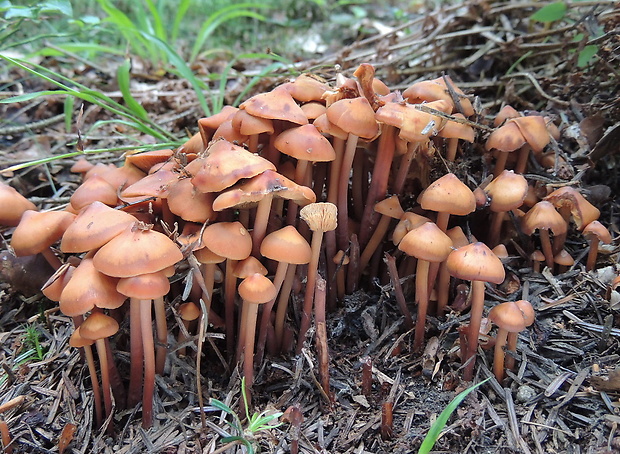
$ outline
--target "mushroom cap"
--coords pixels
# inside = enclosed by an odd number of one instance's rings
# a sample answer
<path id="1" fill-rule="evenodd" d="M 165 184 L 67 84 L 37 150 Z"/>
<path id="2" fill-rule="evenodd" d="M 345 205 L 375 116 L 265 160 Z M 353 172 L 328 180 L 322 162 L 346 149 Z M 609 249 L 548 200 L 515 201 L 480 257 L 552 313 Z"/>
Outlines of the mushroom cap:
<path id="1" fill-rule="evenodd" d="M 399 243 L 398 248 L 410 256 L 414 256 L 420 260 L 424 260 L 430 262 L 444 262 L 452 250 L 452 241 L 434 222 L 427 222 L 408 232 Z"/>
<path id="2" fill-rule="evenodd" d="M 82 315 L 96 307 L 110 309 L 115 309 L 121 307 L 126 299 L 125 295 L 120 294 L 117 290 L 118 279 L 111 277 L 100 272 L 96 269 L 91 258 L 84 258 L 74 271 L 70 279 L 62 291 L 59 301 L 59 307 L 63 314 L 72 317 Z"/>
<path id="3" fill-rule="evenodd" d="M 77 253 L 97 249 L 119 234 L 133 224 L 136 220 L 133 216 L 125 212 L 111 208 L 103 203 L 97 201 L 92 203 L 78 214 L 63 234 L 60 249 L 66 253 Z"/>
<path id="4" fill-rule="evenodd" d="M 316 118 L 313 122 L 313 124 L 317 129 L 320 132 L 345 141 L 348 137 L 348 133 L 329 121 L 326 112 Z"/>
<path id="5" fill-rule="evenodd" d="M 374 211 L 382 215 L 390 217 L 396 219 L 400 219 L 405 213 L 399 201 L 398 196 L 394 195 L 376 203 L 374 207 Z"/>
<path id="6" fill-rule="evenodd" d="M 36 206 L 28 200 L 12 187 L 3 183 L 0 183 L 0 211 L 0 225 L 7 226 L 17 226 L 24 212 L 37 210 Z"/>
<path id="7" fill-rule="evenodd" d="M 574 221 L 578 229 L 581 230 L 590 223 L 598 219 L 600 215 L 600 211 L 583 197 L 577 190 L 570 186 L 565 186 L 555 190 L 543 199 L 552 203 L 556 208 L 569 207 Z"/>
<path id="8" fill-rule="evenodd" d="M 202 118 L 198 120 L 198 125 L 199 131 L 202 137 L 203 143 L 206 146 L 211 140 L 215 131 L 218 129 L 221 124 L 232 118 L 232 116 L 240 109 L 228 105 L 223 107 L 221 111 L 208 117 Z"/>
<path id="9" fill-rule="evenodd" d="M 410 103 L 414 104 L 439 100 L 443 100 L 449 103 L 451 108 L 452 113 L 455 108 L 455 104 L 447 88 L 447 84 L 443 77 L 439 77 L 435 79 L 417 82 L 413 84 L 404 91 L 402 95 Z M 459 102 L 463 110 L 463 114 L 468 117 L 475 113 L 471 102 L 465 97 L 459 96 Z M 465 95 L 453 82 L 449 76 L 445 76 L 451 87 L 457 95 Z"/>
<path id="10" fill-rule="evenodd" d="M 430 185 L 419 195 L 418 200 L 423 209 L 438 212 L 446 212 L 455 215 L 464 216 L 476 210 L 476 201 L 473 192 L 452 173 L 448 173 L 435 181 Z"/>
<path id="11" fill-rule="evenodd" d="M 15 229 L 11 240 L 11 244 L 16 256 L 22 256 L 33 255 L 41 252 L 50 246 L 61 238 L 65 231 L 77 215 L 64 211 L 55 211 L 41 212 L 28 210 L 24 212 L 18 225 Z"/>
<path id="12" fill-rule="evenodd" d="M 424 216 L 411 212 L 405 212 L 401 217 L 399 222 L 395 227 L 392 233 L 392 240 L 394 245 L 398 245 L 402 240 L 407 233 L 416 227 L 432 220 Z"/>
<path id="13" fill-rule="evenodd" d="M 565 221 L 562 217 L 556 210 L 552 203 L 544 200 L 534 205 L 525 215 L 521 220 L 521 230 L 527 235 L 532 235 L 535 230 L 543 229 L 552 231 L 556 235 L 564 234 L 567 230 L 567 225 Z"/>
<path id="14" fill-rule="evenodd" d="M 264 133 L 273 134 L 274 132 L 273 121 L 268 119 L 257 117 L 252 115 L 245 110 L 238 110 L 232 117 L 230 121 L 233 128 L 243 135 L 246 136 L 254 135 Z"/>
<path id="15" fill-rule="evenodd" d="M 336 158 L 334 149 L 330 142 L 321 134 L 313 124 L 308 124 L 285 130 L 278 135 L 274 142 L 274 147 L 281 152 L 296 159 L 315 162 L 325 162 L 332 161 Z"/>
<path id="16" fill-rule="evenodd" d="M 41 289 L 42 292 L 49 300 L 58 302 L 65 287 L 70 280 L 73 273 L 75 271 L 76 267 L 67 262 L 60 267 L 48 280 Z"/>
<path id="17" fill-rule="evenodd" d="M 91 345 L 95 342 L 91 339 L 86 339 L 82 337 L 80 331 L 80 327 L 77 327 L 74 331 L 70 337 L 69 342 L 69 346 L 76 348 L 80 348 Z"/>
<path id="18" fill-rule="evenodd" d="M 255 304 L 263 304 L 269 302 L 277 296 L 277 292 L 275 287 L 269 279 L 259 273 L 255 273 L 247 277 L 239 284 L 238 293 L 245 302 Z"/>
<path id="19" fill-rule="evenodd" d="M 113 318 L 100 312 L 93 312 L 80 326 L 80 334 L 84 339 L 97 340 L 109 337 L 117 333 L 119 329 L 118 322 Z"/>
<path id="20" fill-rule="evenodd" d="M 484 191 L 490 197 L 490 209 L 495 212 L 506 212 L 520 207 L 528 193 L 528 185 L 527 181 L 522 175 L 514 173 L 512 170 L 505 170 L 488 184 Z"/>
<path id="21" fill-rule="evenodd" d="M 467 245 L 471 243 L 459 225 L 449 229 L 445 232 L 451 240 L 454 248 L 459 248 Z"/>
<path id="22" fill-rule="evenodd" d="M 609 230 L 605 227 L 598 221 L 596 220 L 591 222 L 584 228 L 582 232 L 585 238 L 589 239 L 593 237 L 597 237 L 600 242 L 607 244 L 611 243 L 612 239 Z"/>
<path id="23" fill-rule="evenodd" d="M 572 256 L 564 249 L 561 250 L 561 251 L 554 256 L 554 263 L 555 263 L 561 266 L 566 266 L 570 267 L 574 264 L 574 260 Z"/>
<path id="24" fill-rule="evenodd" d="M 226 260 L 226 258 L 214 253 L 207 247 L 203 247 L 193 251 L 194 255 L 199 262 L 203 264 L 213 264 L 220 263 Z"/>
<path id="25" fill-rule="evenodd" d="M 154 165 L 165 163 L 173 156 L 173 149 L 163 149 L 161 150 L 156 150 L 144 152 L 128 152 L 125 158 L 125 161 L 137 167 L 144 172 L 148 172 Z"/>
<path id="26" fill-rule="evenodd" d="M 334 264 L 339 265 L 348 265 L 350 262 L 349 256 L 342 250 L 339 250 L 333 258 L 332 260 Z"/>
<path id="27" fill-rule="evenodd" d="M 301 105 L 301 109 L 309 120 L 314 120 L 320 116 L 326 113 L 326 109 L 327 109 L 325 105 L 319 102 L 315 101 L 311 101 Z"/>
<path id="28" fill-rule="evenodd" d="M 398 102 L 385 103 L 385 104 L 377 110 L 375 117 L 379 122 L 393 126 L 400 129 L 399 137 L 409 142 L 425 142 L 431 137 L 435 136 L 443 127 L 447 120 L 419 109 L 414 104 L 406 104 Z M 446 101 L 434 101 L 433 102 L 425 103 L 424 106 L 430 108 L 446 113 L 450 113 L 451 107 Z"/>
<path id="29" fill-rule="evenodd" d="M 448 120 L 443 127 L 438 133 L 439 136 L 445 138 L 454 138 L 470 142 L 474 142 L 475 138 L 475 132 L 473 128 L 467 124 L 458 122 L 453 120 Z M 465 116 L 459 113 L 457 113 L 452 116 L 460 119 L 465 119 Z"/>
<path id="30" fill-rule="evenodd" d="M 505 271 L 501 261 L 484 243 L 476 242 L 461 247 L 451 252 L 446 261 L 447 267 L 450 274 L 455 277 L 460 279 L 472 281 L 483 281 L 498 284 L 502 283 L 505 277 Z"/>
<path id="31" fill-rule="evenodd" d="M 260 252 L 263 256 L 275 261 L 299 265 L 309 263 L 312 254 L 310 246 L 303 236 L 299 233 L 295 227 L 290 225 L 266 235 L 260 246 Z"/>
<path id="32" fill-rule="evenodd" d="M 204 156 L 193 161 L 186 166 L 186 170 L 193 175 L 192 182 L 201 192 L 219 192 L 231 186 L 243 178 L 250 178 L 267 170 L 276 170 L 275 166 L 267 160 L 225 140 L 221 139 L 211 143 L 207 149 Z"/>
<path id="33" fill-rule="evenodd" d="M 244 109 L 253 116 L 275 120 L 284 120 L 301 125 L 308 123 L 308 120 L 303 112 L 295 100 L 287 90 L 283 88 L 276 88 L 270 92 L 258 94 L 248 99 L 240 105 L 240 109 Z"/>
<path id="34" fill-rule="evenodd" d="M 497 114 L 494 120 L 494 127 L 498 127 L 502 124 L 509 119 L 516 118 L 520 117 L 522 115 L 515 109 L 509 105 L 505 105 Z"/>
<path id="35" fill-rule="evenodd" d="M 208 226 L 203 230 L 202 243 L 214 253 L 227 259 L 238 260 L 242 260 L 246 258 L 250 255 L 252 248 L 252 240 L 250 234 L 240 222 L 236 221 L 232 222 L 219 222 Z"/>
<path id="36" fill-rule="evenodd" d="M 311 74 L 302 74 L 293 81 L 283 84 L 279 87 L 288 91 L 295 100 L 306 103 L 312 101 L 320 101 L 323 95 L 330 87 L 322 80 Z"/>
<path id="37" fill-rule="evenodd" d="M 509 332 L 518 333 L 533 323 L 535 315 L 532 307 L 530 303 L 524 300 L 522 300 L 515 302 L 510 301 L 502 303 L 495 306 L 489 311 L 488 318 L 500 328 Z"/>
<path id="38" fill-rule="evenodd" d="M 114 187 L 103 178 L 99 176 L 94 175 L 83 182 L 70 197 L 70 205 L 77 211 L 79 211 L 96 201 L 102 202 L 106 205 L 112 206 L 117 204 L 118 200 L 117 188 Z"/>
<path id="39" fill-rule="evenodd" d="M 523 136 L 534 152 L 542 152 L 543 150 L 550 141 L 550 136 L 544 117 L 536 115 L 531 116 L 521 116 L 508 121 L 515 123 L 523 135 Z"/>
<path id="40" fill-rule="evenodd" d="M 183 259 L 183 255 L 175 243 L 164 234 L 148 229 L 144 229 L 135 224 L 115 237 L 98 250 L 93 259 L 95 268 L 105 274 L 116 277 L 129 277 L 159 271 L 175 264 Z"/>
<path id="41" fill-rule="evenodd" d="M 184 303 L 180 305 L 178 311 L 180 316 L 182 320 L 188 321 L 192 321 L 197 319 L 201 314 L 200 307 L 196 304 L 190 301 L 191 302 Z"/>
<path id="42" fill-rule="evenodd" d="M 118 292 L 128 297 L 143 300 L 149 300 L 162 297 L 168 293 L 170 289 L 170 284 L 167 276 L 167 269 L 152 273 L 148 273 L 120 279 L 116 287 Z"/>
<path id="43" fill-rule="evenodd" d="M 300 210 L 300 218 L 306 222 L 311 230 L 315 232 L 318 231 L 324 232 L 328 231 L 335 230 L 337 226 L 337 207 L 333 203 L 327 202 L 317 202 L 308 204 Z"/>
<path id="44" fill-rule="evenodd" d="M 144 197 L 148 196 L 155 197 L 166 198 L 171 187 L 178 181 L 179 175 L 177 172 L 164 168 L 160 168 L 159 170 L 149 174 L 140 180 L 124 189 L 120 194 L 120 198 L 124 200 L 135 197 Z"/>
<path id="45" fill-rule="evenodd" d="M 303 206 L 316 201 L 316 195 L 310 188 L 299 185 L 280 174 L 272 170 L 266 170 L 260 174 L 251 178 L 220 194 L 213 202 L 213 209 L 218 212 L 231 207 L 243 208 L 250 207 L 269 195 L 292 200 L 299 205 Z"/>
<path id="46" fill-rule="evenodd" d="M 168 206 L 171 212 L 186 221 L 197 222 L 202 223 L 215 220 L 216 216 L 212 206 L 214 197 L 212 193 L 205 193 L 198 190 L 189 178 L 184 178 L 176 181 L 170 188 L 167 197 Z"/>
<path id="47" fill-rule="evenodd" d="M 238 278 L 243 279 L 253 274 L 257 273 L 265 276 L 268 274 L 268 270 L 262 265 L 258 259 L 252 256 L 246 258 L 237 262 L 233 269 L 233 275 Z"/>
<path id="48" fill-rule="evenodd" d="M 526 140 L 518 126 L 511 120 L 510 120 L 492 132 L 487 139 L 485 146 L 487 151 L 494 149 L 505 152 L 511 152 L 521 148 L 526 142 Z"/>
<path id="49" fill-rule="evenodd" d="M 363 97 L 357 97 L 351 99 L 347 98 L 339 100 L 330 105 L 327 110 L 327 117 L 329 121 L 349 134 L 352 134 L 365 139 L 374 139 L 379 133 L 379 126 L 375 118 L 375 113 L 367 99 Z"/>

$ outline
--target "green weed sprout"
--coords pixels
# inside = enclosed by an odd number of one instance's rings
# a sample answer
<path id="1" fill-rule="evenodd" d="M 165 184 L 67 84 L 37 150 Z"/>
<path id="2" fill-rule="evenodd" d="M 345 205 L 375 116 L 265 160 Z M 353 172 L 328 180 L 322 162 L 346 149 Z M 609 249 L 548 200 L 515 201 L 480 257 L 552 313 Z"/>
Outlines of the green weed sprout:
<path id="1" fill-rule="evenodd" d="M 423 442 L 418 451 L 418 454 L 428 454 L 432 449 L 439 437 L 448 420 L 452 414 L 460 404 L 467 396 L 470 393 L 490 379 L 490 377 L 481 382 L 459 393 L 448 405 L 442 412 L 430 428 Z"/>
<path id="2" fill-rule="evenodd" d="M 232 416 L 233 422 L 226 421 L 233 431 L 233 435 L 222 438 L 222 442 L 229 446 L 235 444 L 242 444 L 247 450 L 248 454 L 254 454 L 254 445 L 257 433 L 265 430 L 279 427 L 283 423 L 270 424 L 284 413 L 278 412 L 268 414 L 266 410 L 259 413 L 254 413 L 251 417 L 249 414 L 246 393 L 246 389 L 245 378 L 242 378 L 241 387 L 241 393 L 246 414 L 247 426 L 244 428 L 240 418 L 236 412 L 223 402 L 217 399 L 210 399 L 210 404 L 214 407 Z"/>

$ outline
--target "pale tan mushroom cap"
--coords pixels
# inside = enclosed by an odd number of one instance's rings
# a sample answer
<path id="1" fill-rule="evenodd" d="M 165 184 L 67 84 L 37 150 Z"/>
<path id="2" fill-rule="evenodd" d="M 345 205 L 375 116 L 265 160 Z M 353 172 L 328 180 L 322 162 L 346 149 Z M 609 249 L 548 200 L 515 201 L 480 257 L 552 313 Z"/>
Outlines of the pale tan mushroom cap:
<path id="1" fill-rule="evenodd" d="M 419 195 L 418 200 L 423 209 L 431 211 L 449 213 L 453 215 L 457 215 L 464 216 L 476 210 L 476 201 L 473 192 L 453 174 L 449 173 L 440 178 L 434 182 Z"/>
<path id="2" fill-rule="evenodd" d="M 502 303 L 495 306 L 489 311 L 488 318 L 500 328 L 504 329 L 509 332 L 517 333 L 523 330 L 528 326 L 532 324 L 534 320 L 534 312 L 530 303 L 524 300 L 521 300 L 516 302 L 511 301 Z"/>
<path id="3" fill-rule="evenodd" d="M 250 255 L 252 248 L 252 240 L 250 234 L 240 222 L 236 221 L 234 222 L 221 222 L 209 225 L 203 230 L 202 242 L 210 251 L 222 257 L 234 260 L 242 260 L 246 258 Z"/>
<path id="4" fill-rule="evenodd" d="M 299 233 L 295 227 L 290 225 L 268 234 L 263 240 L 260 246 L 260 252 L 263 256 L 276 261 L 299 265 L 309 263 L 312 254 L 310 246 L 303 236 Z"/>
<path id="5" fill-rule="evenodd" d="M 552 203 L 556 208 L 569 207 L 574 221 L 578 229 L 582 230 L 585 226 L 598 219 L 600 215 L 600 211 L 583 197 L 577 190 L 570 186 L 566 186 L 557 189 L 543 199 Z"/>
<path id="6" fill-rule="evenodd" d="M 612 239 L 609 230 L 605 227 L 598 221 L 591 221 L 583 230 L 583 235 L 588 239 L 594 236 L 598 238 L 600 242 L 607 244 L 611 243 Z"/>
<path id="7" fill-rule="evenodd" d="M 302 220 L 304 220 L 312 231 L 320 231 L 324 232 L 328 231 L 335 230 L 337 226 L 337 207 L 333 203 L 325 202 L 320 202 L 316 203 L 312 203 L 307 205 L 300 210 L 300 216 Z"/>
<path id="8" fill-rule="evenodd" d="M 11 242 L 11 246 L 17 256 L 22 256 L 33 255 L 41 252 L 60 239 L 68 227 L 77 215 L 64 211 L 55 211 L 41 212 L 28 210 L 23 213 L 20 221 L 13 234 Z"/>
<path id="9" fill-rule="evenodd" d="M 268 302 L 275 298 L 277 294 L 275 287 L 271 281 L 261 274 L 255 273 L 245 278 L 240 284 L 238 288 L 238 293 L 244 301 L 254 304 L 263 304 Z"/>
<path id="10" fill-rule="evenodd" d="M 36 211 L 36 206 L 28 200 L 12 187 L 0 182 L 0 225 L 9 226 L 17 226 L 23 213 L 28 210 Z"/>
<path id="11" fill-rule="evenodd" d="M 452 241 L 434 222 L 427 222 L 408 232 L 399 243 L 398 248 L 410 256 L 423 260 L 431 262 L 444 262 L 452 250 Z"/>
<path id="12" fill-rule="evenodd" d="M 528 184 L 526 179 L 520 174 L 516 174 L 511 170 L 504 170 L 501 174 L 488 184 L 484 191 L 488 195 L 491 200 L 490 205 L 490 209 L 495 212 L 506 212 L 520 207 L 528 193 Z"/>
<path id="13" fill-rule="evenodd" d="M 120 279 L 117 285 L 117 291 L 125 296 L 142 300 L 149 300 L 163 297 L 170 291 L 170 284 L 166 274 L 166 270 L 162 270 L 154 273 L 148 273 Z"/>
<path id="14" fill-rule="evenodd" d="M 505 271 L 500 259 L 483 243 L 477 242 L 459 248 L 451 252 L 446 261 L 448 270 L 451 275 L 460 279 L 472 281 L 483 281 L 498 284 L 502 283 L 505 277 Z"/>
<path id="15" fill-rule="evenodd" d="M 96 340 L 109 337 L 117 333 L 119 329 L 118 322 L 113 318 L 100 312 L 93 312 L 80 326 L 80 334 L 85 339 Z"/>
<path id="16" fill-rule="evenodd" d="M 556 235 L 564 234 L 567 230 L 567 225 L 565 221 L 562 217 L 556 210 L 552 203 L 544 200 L 534 205 L 525 215 L 521 220 L 521 227 L 523 232 L 527 235 L 532 235 L 535 230 L 543 229 L 550 230 Z"/>
<path id="17" fill-rule="evenodd" d="M 308 120 L 303 112 L 295 100 L 287 90 L 283 88 L 276 88 L 270 92 L 258 94 L 245 101 L 240 105 L 240 109 L 244 109 L 253 116 L 276 120 L 283 120 L 302 125 L 308 123 Z"/>

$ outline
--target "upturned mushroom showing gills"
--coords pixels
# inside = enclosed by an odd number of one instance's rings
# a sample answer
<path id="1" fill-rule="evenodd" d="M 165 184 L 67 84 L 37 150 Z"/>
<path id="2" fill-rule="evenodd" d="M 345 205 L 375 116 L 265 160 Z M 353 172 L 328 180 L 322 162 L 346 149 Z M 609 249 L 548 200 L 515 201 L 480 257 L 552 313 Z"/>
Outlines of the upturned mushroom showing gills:
<path id="1" fill-rule="evenodd" d="M 447 259 L 447 267 L 451 275 L 460 279 L 471 281 L 472 289 L 472 297 L 469 328 L 467 332 L 467 343 L 462 354 L 462 361 L 464 365 L 464 379 L 468 381 L 472 380 L 473 376 L 479 334 L 484 306 L 485 292 L 485 282 L 498 284 L 502 283 L 505 277 L 505 272 L 502 264 L 498 257 L 483 243 L 477 242 L 459 248 L 450 253 Z"/>

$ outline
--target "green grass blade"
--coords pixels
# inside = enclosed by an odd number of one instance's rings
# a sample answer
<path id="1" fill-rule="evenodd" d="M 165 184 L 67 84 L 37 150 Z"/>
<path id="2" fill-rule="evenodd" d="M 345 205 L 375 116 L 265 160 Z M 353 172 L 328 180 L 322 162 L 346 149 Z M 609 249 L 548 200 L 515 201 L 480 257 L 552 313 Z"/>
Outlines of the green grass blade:
<path id="1" fill-rule="evenodd" d="M 167 41 L 167 36 L 166 32 L 160 12 L 152 0 L 144 0 L 146 4 L 148 9 L 150 12 L 154 22 L 154 35 L 163 41 Z"/>
<path id="2" fill-rule="evenodd" d="M 223 23 L 236 18 L 245 17 L 254 18 L 265 22 L 265 17 L 249 9 L 254 9 L 267 8 L 267 5 L 256 3 L 241 3 L 232 5 L 222 8 L 215 12 L 206 20 L 203 23 L 194 42 L 190 56 L 190 63 L 194 62 L 204 45 L 209 36 Z"/>
<path id="3" fill-rule="evenodd" d="M 417 454 L 428 454 L 432 449 L 439 437 L 448 420 L 452 414 L 460 404 L 467 396 L 470 393 L 490 379 L 489 377 L 481 382 L 465 390 L 457 395 L 442 412 L 429 430 Z"/>
<path id="4" fill-rule="evenodd" d="M 72 124 L 72 116 L 74 108 L 75 101 L 75 97 L 71 96 L 67 96 L 64 103 L 64 121 L 65 129 L 66 133 L 70 133 Z"/>
<path id="5" fill-rule="evenodd" d="M 164 51 L 168 59 L 169 63 L 173 65 L 182 77 L 189 81 L 193 88 L 200 104 L 204 112 L 207 116 L 211 116 L 211 110 L 208 105 L 203 92 L 203 88 L 198 80 L 194 75 L 191 69 L 179 54 L 167 43 L 152 35 L 142 32 L 142 35 L 148 40 Z"/>
<path id="6" fill-rule="evenodd" d="M 130 71 L 131 63 L 128 57 L 117 69 L 117 78 L 120 90 L 123 96 L 123 98 L 126 104 L 136 116 L 144 120 L 148 120 L 148 114 L 142 105 L 138 103 L 131 93 L 130 84 Z"/>
<path id="7" fill-rule="evenodd" d="M 177 42 L 179 32 L 181 24 L 185 16 L 191 5 L 191 0 L 182 0 L 179 5 L 176 12 L 172 28 L 171 37 L 170 42 Z"/>
<path id="8" fill-rule="evenodd" d="M 106 20 L 114 24 L 123 35 L 126 40 L 133 46 L 141 45 L 137 47 L 133 47 L 137 54 L 147 58 L 156 52 L 141 35 L 134 22 L 125 14 L 121 10 L 117 8 L 108 0 L 96 0 L 100 6 L 108 16 Z"/>

